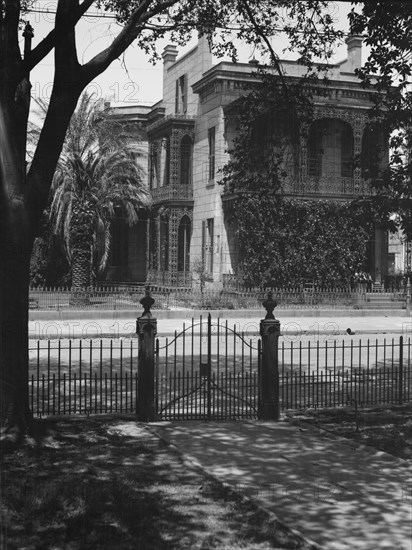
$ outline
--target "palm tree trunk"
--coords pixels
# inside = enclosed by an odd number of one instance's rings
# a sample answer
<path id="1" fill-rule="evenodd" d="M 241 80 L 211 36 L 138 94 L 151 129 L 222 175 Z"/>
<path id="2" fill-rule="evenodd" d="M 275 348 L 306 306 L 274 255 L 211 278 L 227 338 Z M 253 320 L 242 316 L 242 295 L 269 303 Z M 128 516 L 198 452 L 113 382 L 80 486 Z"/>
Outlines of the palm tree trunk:
<path id="1" fill-rule="evenodd" d="M 86 246 L 83 248 L 75 248 L 72 252 L 72 293 L 70 299 L 70 305 L 81 306 L 89 304 L 90 300 L 89 294 L 91 274 L 91 247 Z"/>

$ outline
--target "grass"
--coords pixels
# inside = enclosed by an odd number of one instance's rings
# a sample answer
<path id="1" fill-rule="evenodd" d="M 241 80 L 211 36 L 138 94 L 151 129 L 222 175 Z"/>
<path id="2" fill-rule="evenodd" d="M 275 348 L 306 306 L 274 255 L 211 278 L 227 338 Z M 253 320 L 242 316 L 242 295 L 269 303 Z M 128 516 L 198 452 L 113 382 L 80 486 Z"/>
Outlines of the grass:
<path id="1" fill-rule="evenodd" d="M 313 425 L 339 436 L 354 440 L 361 444 L 370 446 L 403 459 L 412 460 L 412 404 L 401 406 L 387 406 L 359 409 L 324 409 L 291 416 L 303 424 Z"/>
<path id="2" fill-rule="evenodd" d="M 1 524 L 0 547 L 5 550 L 106 550 L 217 549 L 224 550 L 309 549 L 308 545 L 249 501 L 242 499 L 209 477 L 160 440 L 144 426 L 127 417 L 92 417 L 72 419 L 52 419 L 36 421 L 36 438 L 27 438 L 18 446 L 2 447 L 1 482 Z"/>

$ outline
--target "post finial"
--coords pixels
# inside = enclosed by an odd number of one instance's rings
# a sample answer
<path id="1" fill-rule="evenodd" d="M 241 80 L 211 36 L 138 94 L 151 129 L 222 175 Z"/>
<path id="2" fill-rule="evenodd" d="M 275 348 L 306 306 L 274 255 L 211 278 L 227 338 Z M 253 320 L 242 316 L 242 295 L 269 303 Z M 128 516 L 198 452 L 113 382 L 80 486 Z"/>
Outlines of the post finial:
<path id="1" fill-rule="evenodd" d="M 28 22 L 27 22 L 24 29 L 23 33 L 23 37 L 26 38 L 33 38 L 34 36 L 34 30 L 30 23 Z"/>
<path id="2" fill-rule="evenodd" d="M 264 308 L 265 308 L 267 312 L 265 318 L 266 319 L 275 319 L 273 312 L 273 311 L 277 305 L 277 303 L 273 298 L 273 293 L 274 292 L 270 291 L 268 293 L 268 297 L 262 304 Z"/>
<path id="3" fill-rule="evenodd" d="M 141 317 L 145 317 L 148 318 L 152 317 L 151 311 L 150 311 L 155 301 L 152 297 L 151 294 L 150 287 L 148 284 L 145 288 L 145 295 L 140 301 L 144 309 L 143 313 Z"/>

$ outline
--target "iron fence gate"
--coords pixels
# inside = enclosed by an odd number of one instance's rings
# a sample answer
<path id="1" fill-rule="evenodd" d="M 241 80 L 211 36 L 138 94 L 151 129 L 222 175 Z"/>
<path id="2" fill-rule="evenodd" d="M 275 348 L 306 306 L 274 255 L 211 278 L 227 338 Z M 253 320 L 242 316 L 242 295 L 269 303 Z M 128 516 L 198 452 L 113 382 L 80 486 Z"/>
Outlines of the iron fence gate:
<path id="1" fill-rule="evenodd" d="M 156 397 L 158 418 L 164 420 L 202 419 L 206 420 L 256 418 L 258 414 L 259 380 L 261 361 L 261 339 L 247 339 L 244 334 L 228 326 L 228 323 L 212 322 L 210 314 L 206 321 L 201 318 L 197 323 L 192 322 L 190 326 L 175 334 L 172 339 L 156 340 Z"/>

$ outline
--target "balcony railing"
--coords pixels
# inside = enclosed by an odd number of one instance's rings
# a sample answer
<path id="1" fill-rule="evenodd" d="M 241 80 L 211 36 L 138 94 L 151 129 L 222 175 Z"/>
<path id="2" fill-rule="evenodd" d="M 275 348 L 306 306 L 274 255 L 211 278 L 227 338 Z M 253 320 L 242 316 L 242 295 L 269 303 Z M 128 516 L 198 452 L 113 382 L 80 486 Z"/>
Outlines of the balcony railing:
<path id="1" fill-rule="evenodd" d="M 184 272 L 180 271 L 176 272 L 172 272 L 167 270 L 162 270 L 148 269 L 147 279 L 148 283 L 152 285 L 172 286 L 177 287 L 192 287 L 192 272 Z"/>
<path id="2" fill-rule="evenodd" d="M 166 123 L 170 121 L 186 122 L 191 124 L 195 124 L 194 123 L 197 117 L 196 115 L 190 115 L 184 114 L 177 113 L 173 114 L 170 114 L 163 117 L 158 120 L 147 127 L 147 132 L 151 132 L 157 129 Z"/>
<path id="3" fill-rule="evenodd" d="M 193 200 L 193 189 L 191 185 L 169 185 L 164 187 L 155 188 L 151 190 L 152 199 L 154 203 L 166 201 L 171 200 Z"/>
<path id="4" fill-rule="evenodd" d="M 284 187 L 284 192 L 287 194 L 312 195 L 352 196 L 365 195 L 372 195 L 370 187 L 365 180 L 361 179 L 359 184 L 355 184 L 354 178 L 333 176 L 326 177 L 306 176 L 301 179 L 290 183 Z"/>

